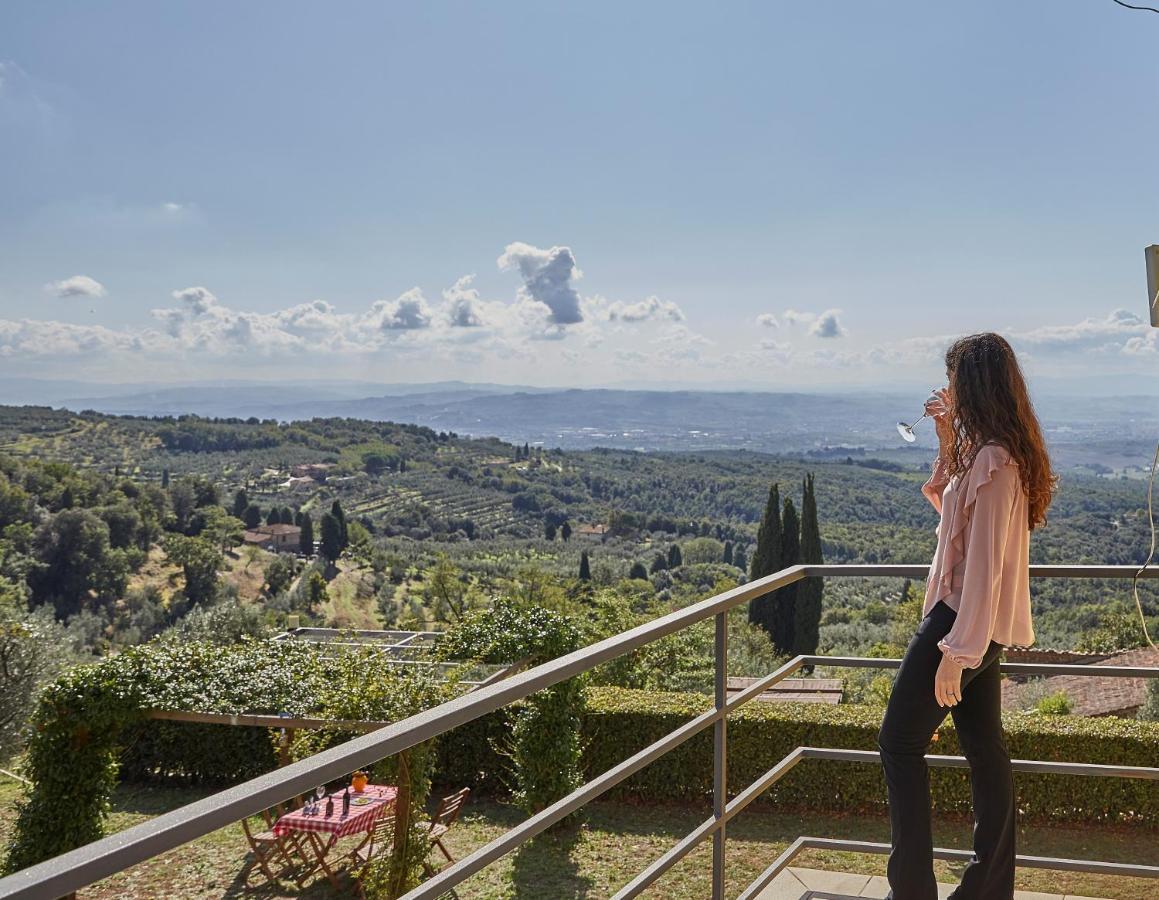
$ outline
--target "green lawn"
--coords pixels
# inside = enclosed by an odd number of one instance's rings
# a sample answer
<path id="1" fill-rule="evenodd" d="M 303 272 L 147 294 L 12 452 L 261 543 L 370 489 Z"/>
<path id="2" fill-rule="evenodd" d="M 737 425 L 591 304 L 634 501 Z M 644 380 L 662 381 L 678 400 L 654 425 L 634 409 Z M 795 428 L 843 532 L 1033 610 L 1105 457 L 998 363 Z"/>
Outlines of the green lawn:
<path id="1" fill-rule="evenodd" d="M 545 837 L 488 868 L 458 889 L 462 898 L 606 898 L 702 820 L 707 813 L 685 807 L 633 805 L 609 802 L 592 805 L 582 826 L 558 837 Z M 170 897 L 215 898 L 244 895 L 239 875 L 246 865 L 246 845 L 239 827 L 226 828 L 79 892 L 81 900 Z M 729 896 L 736 896 L 786 845 L 802 833 L 889 842 L 889 823 L 879 818 L 788 813 L 766 808 L 747 811 L 728 828 Z M 1159 863 L 1159 844 L 1154 833 L 1138 829 L 1078 826 L 1022 827 L 1018 834 L 1018 851 L 1023 854 L 1097 859 L 1110 861 Z M 1021 889 L 1132 900 L 1153 899 L 1155 882 L 1138 879 L 1019 869 L 1016 885 Z M 522 820 L 522 814 L 511 806 L 490 801 L 472 801 L 448 838 L 456 858 L 492 839 Z M 115 795 L 111 829 L 120 829 L 203 796 L 208 790 L 123 786 Z M 709 895 L 709 844 L 702 845 L 658 883 L 649 896 L 660 898 L 702 898 Z M 797 865 L 884 875 L 885 856 L 807 851 L 796 859 Z M 934 825 L 937 844 L 968 849 L 972 823 L 940 817 Z M 255 893 L 268 898 L 328 898 L 336 895 L 324 880 L 315 880 L 300 890 L 290 884 L 278 891 L 264 890 Z M 0 840 L 6 839 L 20 787 L 0 777 Z M 940 881 L 954 883 L 958 867 L 938 862 L 937 873 Z"/>

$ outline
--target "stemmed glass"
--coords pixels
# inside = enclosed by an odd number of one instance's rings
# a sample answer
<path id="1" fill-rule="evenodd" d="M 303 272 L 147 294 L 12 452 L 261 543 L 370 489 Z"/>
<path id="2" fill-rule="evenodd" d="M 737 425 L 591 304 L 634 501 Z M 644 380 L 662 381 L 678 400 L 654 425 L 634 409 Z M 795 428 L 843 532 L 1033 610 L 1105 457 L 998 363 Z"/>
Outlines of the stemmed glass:
<path id="1" fill-rule="evenodd" d="M 923 418 L 931 414 L 924 410 L 921 416 L 913 424 L 908 424 L 899 421 L 896 426 L 901 437 L 906 441 L 911 443 L 915 441 L 916 437 L 913 432 L 913 427 Z M 937 389 L 933 389 L 926 399 L 925 404 L 927 406 L 932 402 L 937 402 L 939 406 L 943 405 L 943 400 Z"/>
<path id="2" fill-rule="evenodd" d="M 320 812 L 321 802 L 326 797 L 326 790 L 325 785 L 320 785 L 315 788 L 314 794 L 318 801 L 313 806 L 313 812 L 316 814 Z"/>

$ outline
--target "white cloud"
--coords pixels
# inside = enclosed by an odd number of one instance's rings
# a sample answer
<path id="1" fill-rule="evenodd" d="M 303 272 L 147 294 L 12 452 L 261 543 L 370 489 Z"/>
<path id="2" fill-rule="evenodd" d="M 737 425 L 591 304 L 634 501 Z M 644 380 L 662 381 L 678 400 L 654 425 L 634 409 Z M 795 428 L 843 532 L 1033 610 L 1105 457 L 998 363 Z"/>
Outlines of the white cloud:
<path id="1" fill-rule="evenodd" d="M 618 301 L 608 304 L 606 314 L 609 321 L 618 321 L 634 323 L 652 320 L 662 320 L 680 322 L 685 320 L 685 315 L 677 305 L 669 301 L 661 301 L 657 296 L 650 296 L 640 302 L 629 304 Z"/>
<path id="2" fill-rule="evenodd" d="M 443 291 L 442 295 L 446 304 L 446 320 L 453 327 L 479 327 L 483 325 L 479 291 L 471 286 L 475 276 L 471 274 L 460 278 L 449 288 Z"/>
<path id="3" fill-rule="evenodd" d="M 175 215 L 182 213 L 186 208 L 185 204 L 174 202 L 166 202 L 162 204 L 162 210 L 167 213 Z"/>
<path id="4" fill-rule="evenodd" d="M 837 338 L 846 334 L 838 319 L 839 310 L 831 309 L 820 314 L 809 331 L 810 335 L 821 338 Z"/>
<path id="5" fill-rule="evenodd" d="M 1017 335 L 1018 345 L 1036 353 L 1082 353 L 1086 354 L 1121 353 L 1133 354 L 1139 352 L 1138 347 L 1155 346 L 1155 333 L 1144 319 L 1128 310 L 1117 307 L 1103 319 L 1087 318 L 1076 324 L 1057 326 L 1045 326 Z"/>
<path id="6" fill-rule="evenodd" d="M 202 315 L 208 313 L 211 307 L 217 305 L 217 300 L 214 294 L 204 287 L 197 286 L 178 290 L 172 292 L 173 299 L 188 306 L 195 315 Z"/>
<path id="7" fill-rule="evenodd" d="M 809 324 L 816 319 L 816 315 L 812 313 L 799 311 L 792 309 L 786 309 L 782 316 L 782 320 L 788 325 Z"/>
<path id="8" fill-rule="evenodd" d="M 378 301 L 373 304 L 367 318 L 376 327 L 382 330 L 402 330 L 423 329 L 431 326 L 432 316 L 430 308 L 421 291 L 417 286 L 403 293 L 395 301 Z"/>
<path id="9" fill-rule="evenodd" d="M 776 316 L 770 313 L 764 313 L 757 316 L 756 319 L 757 324 L 763 327 L 770 328 L 779 328 L 780 326 Z"/>
<path id="10" fill-rule="evenodd" d="M 520 242 L 512 242 L 496 262 L 501 270 L 517 268 L 524 284 L 519 293 L 522 299 L 541 304 L 549 310 L 551 322 L 557 325 L 569 325 L 583 321 L 579 296 L 571 281 L 582 277 L 570 248 L 557 246 L 545 250 Z"/>
<path id="11" fill-rule="evenodd" d="M 107 292 L 105 288 L 101 283 L 86 275 L 76 275 L 69 278 L 47 284 L 45 289 L 59 298 L 81 297 L 102 298 L 106 296 Z"/>

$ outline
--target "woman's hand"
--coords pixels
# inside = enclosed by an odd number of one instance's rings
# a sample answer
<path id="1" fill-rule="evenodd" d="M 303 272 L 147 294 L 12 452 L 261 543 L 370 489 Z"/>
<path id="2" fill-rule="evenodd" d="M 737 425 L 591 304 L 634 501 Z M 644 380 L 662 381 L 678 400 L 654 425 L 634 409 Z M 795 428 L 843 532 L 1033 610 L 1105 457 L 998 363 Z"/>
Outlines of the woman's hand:
<path id="1" fill-rule="evenodd" d="M 942 660 L 938 668 L 935 678 L 934 690 L 936 699 L 940 706 L 952 707 L 961 701 L 961 681 L 962 667 L 955 662 L 946 654 L 942 653 Z"/>
<path id="2" fill-rule="evenodd" d="M 929 400 L 923 410 L 933 419 L 937 435 L 942 448 L 948 447 L 952 444 L 953 428 L 953 405 L 947 388 L 940 388 L 935 391 L 941 400 Z"/>

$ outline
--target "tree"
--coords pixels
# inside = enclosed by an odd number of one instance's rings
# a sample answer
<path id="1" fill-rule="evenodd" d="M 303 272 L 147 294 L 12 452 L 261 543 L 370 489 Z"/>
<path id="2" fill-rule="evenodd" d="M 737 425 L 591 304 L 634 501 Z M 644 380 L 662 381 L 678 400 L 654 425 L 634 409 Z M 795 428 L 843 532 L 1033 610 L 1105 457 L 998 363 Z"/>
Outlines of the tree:
<path id="1" fill-rule="evenodd" d="M 579 571 L 579 579 L 582 581 L 590 581 L 591 577 L 590 562 L 587 550 L 581 552 L 581 557 Z"/>
<path id="2" fill-rule="evenodd" d="M 734 564 L 734 547 L 732 541 L 726 541 L 724 545 L 723 556 L 723 561 L 725 564 L 732 565 Z"/>
<path id="3" fill-rule="evenodd" d="M 314 541 L 313 522 L 311 516 L 303 511 L 300 515 L 299 528 L 300 526 L 299 552 L 306 555 L 312 555 L 314 552 Z"/>
<path id="4" fill-rule="evenodd" d="M 738 547 L 734 552 L 734 558 L 733 562 L 734 566 L 742 571 L 742 572 L 746 570 L 747 562 L 743 548 Z"/>
<path id="5" fill-rule="evenodd" d="M 272 506 L 267 515 L 266 520 L 266 525 L 275 525 L 281 523 L 281 514 L 279 509 Z"/>
<path id="6" fill-rule="evenodd" d="M 281 522 L 284 524 L 294 524 L 294 510 L 287 506 L 281 507 L 280 516 Z"/>
<path id="7" fill-rule="evenodd" d="M 560 533 L 564 542 L 567 542 L 570 538 L 572 534 L 572 528 L 569 522 L 565 520 L 560 527 Z"/>
<path id="8" fill-rule="evenodd" d="M 34 707 L 41 688 L 51 681 L 72 662 L 68 635 L 49 610 L 42 608 L 29 613 L 23 611 L 23 598 L 17 591 L 4 588 L 12 582 L 0 581 L 0 705 L 0 764 L 4 764 L 22 748 L 25 725 Z"/>
<path id="9" fill-rule="evenodd" d="M 262 516 L 260 508 L 258 505 L 251 503 L 244 510 L 242 518 L 246 527 L 253 530 L 262 524 Z"/>
<path id="10" fill-rule="evenodd" d="M 309 573 L 306 580 L 306 598 L 309 606 L 312 608 L 322 604 L 329 600 L 327 585 L 325 578 L 317 569 L 312 569 Z"/>
<path id="11" fill-rule="evenodd" d="M 650 572 L 654 574 L 660 571 L 668 569 L 668 561 L 666 556 L 662 553 L 657 553 L 650 567 Z"/>
<path id="12" fill-rule="evenodd" d="M 556 537 L 557 529 L 555 524 L 550 520 L 545 522 L 544 529 L 544 536 L 547 541 L 554 541 Z"/>
<path id="13" fill-rule="evenodd" d="M 781 507 L 778 483 L 774 482 L 770 487 L 764 514 L 758 530 L 757 544 L 750 561 L 750 580 L 756 580 L 766 577 L 782 568 L 780 561 L 783 525 L 781 519 Z M 774 595 L 766 594 L 751 601 L 749 607 L 749 621 L 760 626 L 772 637 L 773 633 L 773 613 Z"/>
<path id="14" fill-rule="evenodd" d="M 268 595 L 272 597 L 282 593 L 290 587 L 296 574 L 296 558 L 287 555 L 278 553 L 270 562 L 265 571 L 265 588 Z"/>
<path id="15" fill-rule="evenodd" d="M 800 583 L 796 582 L 779 589 L 774 596 L 773 615 L 773 632 L 771 636 L 778 653 L 790 654 L 796 645 L 797 607 Z M 800 527 L 798 513 L 790 497 L 785 497 L 783 505 L 783 523 L 780 567 L 783 569 L 800 563 Z"/>
<path id="16" fill-rule="evenodd" d="M 431 602 L 435 616 L 440 621 L 451 623 L 460 621 L 476 604 L 476 598 L 469 578 L 461 574 L 445 554 L 440 554 L 437 563 L 424 583 L 423 593 Z"/>
<path id="17" fill-rule="evenodd" d="M 334 499 L 331 509 L 331 514 L 337 522 L 339 527 L 340 550 L 345 550 L 349 543 L 348 527 L 344 511 L 339 500 Z"/>
<path id="18" fill-rule="evenodd" d="M 342 527 L 338 519 L 331 513 L 325 513 L 321 520 L 321 538 L 318 549 L 318 554 L 331 563 L 335 562 L 340 558 L 343 548 Z"/>
<path id="19" fill-rule="evenodd" d="M 794 654 L 816 654 L 819 642 L 819 633 L 822 610 L 824 579 L 818 576 L 811 576 L 798 583 Z M 806 564 L 819 564 L 823 562 L 822 548 L 814 489 L 814 475 L 809 473 L 804 481 L 801 523 L 800 560 Z"/>
<path id="20" fill-rule="evenodd" d="M 166 466 L 162 471 L 161 482 L 161 488 L 164 490 L 168 490 L 170 483 L 170 474 L 169 470 Z"/>
<path id="21" fill-rule="evenodd" d="M 223 554 L 244 541 L 244 524 L 241 520 L 230 515 L 221 507 L 206 507 L 203 513 L 204 521 L 200 536 L 207 540 L 219 548 Z"/>
<path id="22" fill-rule="evenodd" d="M 248 495 L 245 489 L 243 488 L 237 490 L 234 496 L 232 511 L 234 516 L 238 518 L 243 518 L 245 512 L 249 504 Z"/>
<path id="23" fill-rule="evenodd" d="M 679 544 L 674 544 L 669 548 L 668 557 L 668 568 L 677 568 L 683 565 L 683 556 Z"/>
<path id="24" fill-rule="evenodd" d="M 215 545 L 200 537 L 189 537 L 181 535 L 170 535 L 165 546 L 167 555 L 172 562 L 182 567 L 185 580 L 185 595 L 189 602 L 194 605 L 211 601 L 215 596 L 217 588 L 217 575 L 222 562 L 221 553 Z"/>
<path id="25" fill-rule="evenodd" d="M 170 484 L 169 493 L 170 501 L 173 517 L 173 529 L 183 534 L 188 534 L 197 505 L 197 500 L 194 488 L 187 478 L 182 478 Z"/>
<path id="26" fill-rule="evenodd" d="M 46 521 L 37 531 L 33 540 L 34 565 L 27 575 L 34 606 L 51 602 L 59 619 L 63 620 L 85 608 L 94 593 L 100 599 L 111 599 L 123 591 L 127 575 L 127 567 L 122 553 L 111 549 L 108 525 L 89 509 L 65 509 Z"/>
<path id="27" fill-rule="evenodd" d="M 648 576 L 647 569 L 643 563 L 637 560 L 632 566 L 629 575 L 629 579 L 634 579 L 647 580 Z"/>

